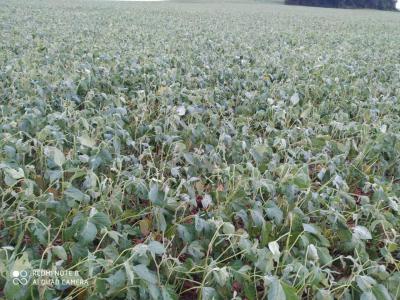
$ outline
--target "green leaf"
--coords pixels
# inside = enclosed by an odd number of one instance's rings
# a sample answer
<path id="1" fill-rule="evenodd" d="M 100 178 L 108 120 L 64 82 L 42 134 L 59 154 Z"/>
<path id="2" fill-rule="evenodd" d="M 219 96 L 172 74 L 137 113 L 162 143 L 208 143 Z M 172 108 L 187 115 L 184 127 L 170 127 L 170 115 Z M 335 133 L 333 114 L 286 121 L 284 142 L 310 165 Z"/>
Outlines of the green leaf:
<path id="1" fill-rule="evenodd" d="M 268 243 L 268 247 L 271 252 L 273 256 L 275 261 L 278 262 L 281 254 L 279 247 L 279 243 L 278 245 L 277 241 L 273 241 Z"/>
<path id="2" fill-rule="evenodd" d="M 267 274 L 273 270 L 274 268 L 274 259 L 272 253 L 271 253 L 265 248 L 261 248 L 263 249 L 258 249 L 256 254 L 255 256 L 257 259 L 254 265 L 254 266 L 260 270 L 264 273 Z"/>
<path id="3" fill-rule="evenodd" d="M 379 300 L 381 299 L 377 299 L 371 291 L 365 291 L 367 292 L 363 292 L 360 297 L 360 300 Z"/>
<path id="4" fill-rule="evenodd" d="M 291 97 L 290 100 L 291 104 L 295 106 L 296 105 L 299 103 L 300 99 L 299 95 L 298 93 L 294 93 Z"/>
<path id="5" fill-rule="evenodd" d="M 206 194 L 205 194 L 201 201 L 202 204 L 205 209 L 207 209 L 212 203 L 212 199 L 210 195 Z"/>
<path id="6" fill-rule="evenodd" d="M 134 279 L 135 277 L 132 265 L 131 266 L 131 262 L 127 261 L 126 261 L 123 263 L 128 280 L 129 283 L 132 284 L 134 283 Z"/>
<path id="7" fill-rule="evenodd" d="M 23 252 L 23 254 L 19 258 L 15 260 L 13 266 L 12 271 L 25 271 L 30 269 L 31 268 L 31 264 L 27 252 Z"/>
<path id="8" fill-rule="evenodd" d="M 118 244 L 119 242 L 119 238 L 122 237 L 122 234 L 116 231 L 110 230 L 112 231 L 107 231 L 108 236 L 112 239 Z"/>
<path id="9" fill-rule="evenodd" d="M 161 298 L 161 290 L 159 286 L 155 284 L 149 283 L 147 283 L 147 289 L 150 295 L 150 299 L 157 299 L 157 300 Z"/>
<path id="10" fill-rule="evenodd" d="M 296 292 L 296 289 L 293 287 L 289 285 L 284 282 L 281 282 L 281 285 L 284 291 L 286 298 L 286 300 L 296 300 L 300 299 Z"/>
<path id="11" fill-rule="evenodd" d="M 320 257 L 320 262 L 322 265 L 326 265 L 331 266 L 332 264 L 332 257 L 330 254 L 328 249 L 324 247 L 317 247 L 317 252 L 319 259 Z"/>
<path id="12" fill-rule="evenodd" d="M 360 240 L 367 240 L 372 239 L 372 235 L 371 234 L 367 228 L 363 226 L 355 226 L 353 229 L 353 237 Z"/>
<path id="13" fill-rule="evenodd" d="M 283 219 L 283 213 L 281 209 L 273 202 L 269 200 L 267 203 L 266 213 L 269 219 L 273 219 L 275 223 L 276 224 L 278 225 L 282 223 Z"/>
<path id="14" fill-rule="evenodd" d="M 202 287 L 201 290 L 201 299 L 204 300 L 212 300 L 216 299 L 217 294 L 215 289 L 211 287 Z"/>
<path id="15" fill-rule="evenodd" d="M 319 260 L 318 251 L 314 244 L 309 244 L 307 247 L 307 258 L 312 260 L 317 261 Z"/>
<path id="16" fill-rule="evenodd" d="M 142 264 L 138 264 L 140 265 L 133 266 L 133 269 L 139 278 L 151 284 L 156 284 L 158 281 L 156 276 L 153 272 L 148 269 L 146 265 Z"/>
<path id="17" fill-rule="evenodd" d="M 78 189 L 74 187 L 71 187 L 64 191 L 64 195 L 68 198 L 69 198 L 78 202 L 86 202 L 90 200 L 90 197 L 82 192 Z"/>
<path id="18" fill-rule="evenodd" d="M 319 228 L 312 224 L 304 224 L 303 222 L 303 228 L 305 232 L 307 232 L 311 233 L 315 235 L 320 235 L 320 231 Z"/>
<path id="19" fill-rule="evenodd" d="M 15 260 L 10 273 L 10 276 L 8 276 L 4 288 L 4 292 L 6 299 L 15 300 L 23 300 L 28 299 L 29 293 L 28 285 L 29 279 L 29 273 L 32 266 L 31 265 L 27 252 L 24 252 L 21 257 Z M 0 270 L 1 274 L 5 270 Z"/>
<path id="20" fill-rule="evenodd" d="M 356 277 L 356 281 L 358 286 L 362 291 L 367 292 L 371 290 L 372 288 L 376 283 L 376 282 L 372 277 L 364 275 L 360 275 Z"/>
<path id="21" fill-rule="evenodd" d="M 151 241 L 148 246 L 151 253 L 152 252 L 154 254 L 161 255 L 165 253 L 165 250 L 164 245 L 157 241 Z"/>
<path id="22" fill-rule="evenodd" d="M 215 279 L 215 280 L 219 286 L 225 286 L 230 276 L 228 271 L 226 267 L 221 267 L 223 268 L 214 268 L 214 270 L 212 272 Z"/>
<path id="23" fill-rule="evenodd" d="M 256 210 L 250 210 L 251 220 L 252 220 L 254 225 L 259 228 L 263 228 L 261 227 L 265 224 L 265 220 L 264 217 L 260 211 Z"/>
<path id="24" fill-rule="evenodd" d="M 155 184 L 153 184 L 150 189 L 148 196 L 149 200 L 155 204 L 159 206 L 164 206 L 165 202 L 164 204 L 165 195 L 164 192 L 160 191 L 157 185 Z"/>
<path id="25" fill-rule="evenodd" d="M 52 160 L 54 163 L 56 165 L 60 167 L 65 163 L 65 157 L 62 151 L 61 152 L 58 148 L 50 146 L 46 146 L 48 147 L 45 147 L 44 152 L 45 156 Z"/>
<path id="26" fill-rule="evenodd" d="M 196 240 L 191 243 L 190 244 L 187 249 L 187 253 L 196 259 L 201 259 L 205 255 L 203 246 L 201 244 L 198 240 Z"/>
<path id="27" fill-rule="evenodd" d="M 250 151 L 250 153 L 257 164 L 259 164 L 263 163 L 264 160 L 269 148 L 265 145 L 255 145 Z"/>
<path id="28" fill-rule="evenodd" d="M 309 188 L 311 183 L 308 173 L 307 167 L 303 167 L 298 174 L 297 173 L 293 180 L 293 183 L 301 189 L 307 189 Z"/>
<path id="29" fill-rule="evenodd" d="M 17 183 L 18 180 L 23 178 L 25 177 L 24 170 L 21 168 L 15 169 L 17 170 L 10 168 L 5 168 L 4 171 L 5 176 L 4 180 L 7 185 L 10 186 L 11 186 Z"/>
<path id="30" fill-rule="evenodd" d="M 172 288 L 168 288 L 164 286 L 161 289 L 162 300 L 178 300 L 178 297 Z"/>
<path id="31" fill-rule="evenodd" d="M 95 238 L 97 234 L 97 229 L 95 225 L 92 222 L 88 221 L 85 225 L 83 229 L 80 234 L 80 237 L 84 243 L 88 243 L 92 242 Z"/>
<path id="32" fill-rule="evenodd" d="M 231 223 L 225 222 L 223 225 L 222 229 L 223 233 L 228 234 L 234 234 L 236 230 L 235 231 L 235 226 Z"/>
<path id="33" fill-rule="evenodd" d="M 88 136 L 89 135 L 85 135 L 78 137 L 78 141 L 79 141 L 81 145 L 86 146 L 84 147 L 92 148 L 96 145 L 96 141 Z"/>
<path id="34" fill-rule="evenodd" d="M 286 295 L 282 286 L 279 280 L 275 278 L 273 278 L 268 290 L 268 300 L 275 300 L 277 299 L 282 300 L 286 300 Z"/>
<path id="35" fill-rule="evenodd" d="M 86 246 L 81 243 L 75 243 L 70 247 L 70 251 L 74 262 L 75 262 L 82 258 L 87 257 L 88 250 L 87 246 Z"/>
<path id="36" fill-rule="evenodd" d="M 63 246 L 54 246 L 52 249 L 52 251 L 56 256 L 62 260 L 66 261 L 68 257 L 67 258 L 67 254 Z"/>
<path id="37" fill-rule="evenodd" d="M 392 300 L 392 298 L 389 293 L 387 289 L 384 285 L 380 284 L 376 284 L 372 289 L 372 291 L 375 296 L 378 300 Z"/>
<path id="38" fill-rule="evenodd" d="M 191 242 L 193 239 L 192 235 L 188 229 L 187 226 L 179 224 L 177 225 L 177 229 L 179 236 L 183 241 L 187 242 Z"/>
<path id="39" fill-rule="evenodd" d="M 316 294 L 315 300 L 334 300 L 334 299 L 329 290 L 323 289 L 319 289 Z"/>
<path id="40" fill-rule="evenodd" d="M 163 208 L 159 207 L 153 207 L 153 212 L 154 220 L 158 230 L 162 231 L 163 232 L 166 230 L 167 226 L 166 220 L 164 215 L 165 211 Z"/>
<path id="41" fill-rule="evenodd" d="M 106 228 L 110 226 L 111 224 L 111 222 L 109 216 L 104 213 L 100 212 L 96 212 L 90 219 L 90 221 L 96 225 L 100 228 L 102 227 L 106 227 Z"/>
<path id="42" fill-rule="evenodd" d="M 107 278 L 106 279 L 110 286 L 110 288 L 108 292 L 108 294 L 112 294 L 119 291 L 120 289 L 126 285 L 126 276 L 124 271 L 120 269 L 118 271 Z"/>
<path id="43" fill-rule="evenodd" d="M 26 300 L 31 299 L 29 285 L 24 285 L 17 283 L 16 285 L 13 281 L 14 278 L 8 278 L 4 287 L 4 291 L 5 299 L 10 300 Z"/>

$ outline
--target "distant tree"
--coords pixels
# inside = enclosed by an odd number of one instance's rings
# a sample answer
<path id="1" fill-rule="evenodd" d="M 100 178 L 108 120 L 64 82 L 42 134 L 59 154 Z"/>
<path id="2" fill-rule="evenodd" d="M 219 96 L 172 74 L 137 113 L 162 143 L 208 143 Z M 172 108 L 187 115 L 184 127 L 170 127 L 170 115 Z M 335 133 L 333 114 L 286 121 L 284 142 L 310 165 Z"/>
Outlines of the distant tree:
<path id="1" fill-rule="evenodd" d="M 396 0 L 285 0 L 285 4 L 297 5 L 318 6 L 323 7 L 346 8 L 365 8 L 385 10 L 394 10 L 396 6 Z"/>

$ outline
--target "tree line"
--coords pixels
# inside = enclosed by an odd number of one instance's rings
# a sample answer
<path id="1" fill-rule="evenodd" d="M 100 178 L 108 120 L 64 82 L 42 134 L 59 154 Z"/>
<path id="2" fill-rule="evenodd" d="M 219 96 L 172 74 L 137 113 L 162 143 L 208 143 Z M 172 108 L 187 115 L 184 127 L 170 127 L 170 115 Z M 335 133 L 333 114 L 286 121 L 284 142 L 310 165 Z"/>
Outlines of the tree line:
<path id="1" fill-rule="evenodd" d="M 385 10 L 394 10 L 396 6 L 396 0 L 285 0 L 286 4 L 296 5 L 319 6 L 323 7 L 346 8 L 365 8 Z"/>

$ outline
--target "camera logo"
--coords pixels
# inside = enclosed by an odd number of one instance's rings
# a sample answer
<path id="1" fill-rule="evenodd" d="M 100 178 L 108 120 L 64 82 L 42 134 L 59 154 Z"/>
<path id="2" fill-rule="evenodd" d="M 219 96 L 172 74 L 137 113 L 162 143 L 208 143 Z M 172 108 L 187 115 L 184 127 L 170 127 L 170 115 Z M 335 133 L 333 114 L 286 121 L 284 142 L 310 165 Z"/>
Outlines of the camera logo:
<path id="1" fill-rule="evenodd" d="M 28 272 L 24 270 L 20 271 L 14 270 L 12 273 L 12 277 L 13 277 L 12 281 L 14 285 L 27 285 L 29 280 L 28 279 Z"/>

